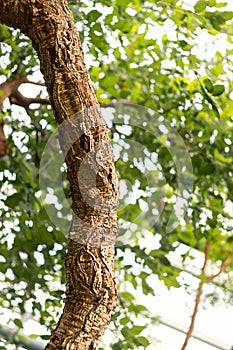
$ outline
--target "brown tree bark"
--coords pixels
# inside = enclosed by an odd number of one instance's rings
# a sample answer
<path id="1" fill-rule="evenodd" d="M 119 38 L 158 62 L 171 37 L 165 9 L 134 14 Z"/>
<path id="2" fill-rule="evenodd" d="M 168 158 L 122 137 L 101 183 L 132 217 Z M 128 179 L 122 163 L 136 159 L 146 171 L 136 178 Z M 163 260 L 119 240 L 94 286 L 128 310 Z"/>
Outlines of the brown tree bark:
<path id="1" fill-rule="evenodd" d="M 19 29 L 30 38 L 39 58 L 50 100 L 57 123 L 62 125 L 59 131 L 61 146 L 65 155 L 68 176 L 72 198 L 73 220 L 71 227 L 66 262 L 66 280 L 67 284 L 65 302 L 63 313 L 46 347 L 47 350 L 76 350 L 97 349 L 102 336 L 110 320 L 110 314 L 116 303 L 116 293 L 114 271 L 114 246 L 117 228 L 118 182 L 113 160 L 113 154 L 109 143 L 107 129 L 99 109 L 97 100 L 90 83 L 77 30 L 74 24 L 72 15 L 65 0 L 0 0 L 0 22 Z"/>
<path id="2" fill-rule="evenodd" d="M 8 152 L 8 145 L 4 130 L 4 124 L 3 120 L 0 120 L 0 158 L 4 157 Z"/>

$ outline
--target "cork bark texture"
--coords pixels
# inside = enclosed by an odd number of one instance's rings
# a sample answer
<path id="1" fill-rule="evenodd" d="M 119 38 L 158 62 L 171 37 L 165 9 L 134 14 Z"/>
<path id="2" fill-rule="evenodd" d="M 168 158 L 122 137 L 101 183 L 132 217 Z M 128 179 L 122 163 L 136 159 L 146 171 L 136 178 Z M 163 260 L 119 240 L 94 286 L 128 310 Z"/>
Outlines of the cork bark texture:
<path id="1" fill-rule="evenodd" d="M 66 264 L 67 285 L 63 313 L 45 349 L 50 350 L 77 350 L 97 349 L 100 341 L 110 320 L 111 311 L 115 307 L 116 299 L 116 293 L 114 271 L 114 246 L 117 230 L 118 181 L 113 159 L 112 151 L 108 138 L 108 133 L 98 105 L 95 94 L 90 84 L 78 33 L 66 0 L 0 0 L 0 22 L 18 29 L 30 38 L 39 58 L 42 71 L 55 117 L 59 126 L 59 134 L 61 147 L 64 153 L 72 198 L 73 220 L 71 225 Z"/>

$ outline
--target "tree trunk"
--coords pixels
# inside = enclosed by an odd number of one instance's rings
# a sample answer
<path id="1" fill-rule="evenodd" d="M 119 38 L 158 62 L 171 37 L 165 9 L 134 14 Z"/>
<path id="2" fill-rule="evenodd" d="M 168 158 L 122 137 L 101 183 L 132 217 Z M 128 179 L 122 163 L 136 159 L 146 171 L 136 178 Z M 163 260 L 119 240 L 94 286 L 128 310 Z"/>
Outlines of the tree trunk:
<path id="1" fill-rule="evenodd" d="M 61 125 L 59 131 L 60 141 L 65 157 L 72 198 L 73 220 L 71 227 L 66 262 L 66 270 L 67 286 L 63 313 L 45 349 L 50 350 L 58 350 L 62 349 L 71 350 L 97 349 L 102 336 L 110 320 L 110 314 L 116 303 L 116 293 L 114 271 L 114 246 L 117 229 L 118 182 L 113 160 L 113 154 L 109 143 L 107 129 L 98 107 L 98 103 L 90 83 L 80 43 L 79 36 L 66 0 L 0 0 L 0 21 L 5 24 L 19 29 L 32 40 L 33 45 L 38 54 L 41 66 L 53 110 L 57 123 Z"/>

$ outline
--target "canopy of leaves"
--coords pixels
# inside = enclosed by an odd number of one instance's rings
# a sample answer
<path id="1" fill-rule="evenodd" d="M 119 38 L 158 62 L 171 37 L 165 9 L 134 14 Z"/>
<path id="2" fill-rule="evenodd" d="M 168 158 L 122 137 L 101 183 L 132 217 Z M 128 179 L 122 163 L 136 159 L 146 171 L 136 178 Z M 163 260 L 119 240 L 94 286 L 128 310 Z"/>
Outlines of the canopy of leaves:
<path id="1" fill-rule="evenodd" d="M 189 249 L 182 259 L 187 261 L 192 247 L 203 252 L 206 241 L 211 242 L 210 259 L 213 264 L 221 265 L 232 249 L 233 165 L 233 53 L 232 26 L 233 12 L 224 9 L 226 4 L 215 0 L 198 0 L 193 8 L 177 0 L 149 1 L 136 0 L 85 1 L 69 1 L 79 30 L 91 77 L 109 127 L 109 132 L 116 155 L 116 162 L 122 189 L 119 212 L 119 236 L 116 251 L 116 266 L 119 285 L 119 298 L 110 329 L 115 334 L 111 349 L 145 349 L 152 341 L 145 329 L 148 324 L 155 321 L 145 306 L 137 304 L 136 295 L 139 291 L 146 295 L 154 294 L 151 276 L 158 276 L 168 288 L 179 287 L 181 268 L 171 264 L 168 255 L 184 243 Z M 34 105 L 29 111 L 5 102 L 0 117 L 4 120 L 9 152 L 0 162 L 0 224 L 1 230 L 0 271 L 1 285 L 0 308 L 12 310 L 12 319 L 17 327 L 22 328 L 24 315 L 29 313 L 36 320 L 49 329 L 54 326 L 60 309 L 64 290 L 64 263 L 69 221 L 69 213 L 63 203 L 58 202 L 61 189 L 69 200 L 68 184 L 64 175 L 61 184 L 63 188 L 48 188 L 48 193 L 53 200 L 53 206 L 45 199 L 39 184 L 40 161 L 47 141 L 56 128 L 50 105 Z M 0 48 L 1 60 L 0 83 L 17 74 L 35 81 L 40 79 L 38 61 L 29 40 L 18 32 L 1 25 L 0 32 Z M 191 187 L 188 191 L 180 193 L 178 171 L 175 157 L 172 151 L 172 139 L 157 131 L 158 119 L 162 117 L 162 126 L 169 125 L 182 141 L 191 163 L 186 175 Z M 228 264 L 222 287 L 226 297 L 231 302 L 233 289 L 230 272 L 233 268 L 233 261 Z M 182 196 L 187 210 L 178 216 L 175 205 Z M 38 97 L 47 97 L 42 85 L 35 89 Z M 124 111 L 117 110 L 114 100 L 124 104 Z M 143 124 L 134 122 L 143 114 Z M 22 86 L 26 95 L 34 92 Z M 47 177 L 52 181 L 54 174 L 48 172 Z M 168 222 L 176 223 L 169 231 Z M 116 114 L 115 120 L 107 116 Z M 51 216 L 57 217 L 58 221 L 51 220 Z M 182 154 L 175 155 L 182 159 Z"/>

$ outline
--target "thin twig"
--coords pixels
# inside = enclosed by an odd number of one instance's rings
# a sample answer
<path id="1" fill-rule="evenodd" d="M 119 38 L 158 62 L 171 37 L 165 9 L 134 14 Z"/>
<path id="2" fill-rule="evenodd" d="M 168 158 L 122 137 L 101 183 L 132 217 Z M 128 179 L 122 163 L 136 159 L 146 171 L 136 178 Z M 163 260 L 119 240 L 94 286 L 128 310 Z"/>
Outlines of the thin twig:
<path id="1" fill-rule="evenodd" d="M 231 260 L 233 256 L 233 249 L 227 256 L 223 263 L 222 264 L 218 272 L 218 273 L 212 275 L 208 277 L 208 281 L 209 279 L 210 281 L 217 277 L 226 270 L 227 267 L 231 261 Z"/>
<path id="2" fill-rule="evenodd" d="M 203 288 L 204 282 L 205 281 L 201 280 L 200 281 L 196 297 L 194 309 L 191 320 L 190 326 L 188 332 L 187 332 L 185 340 L 181 349 L 181 350 L 185 350 L 187 346 L 188 342 L 192 335 L 196 318 L 198 310 L 199 305 L 201 300 L 202 292 L 203 294 Z M 205 246 L 204 253 L 204 261 L 202 269 L 202 274 L 204 277 L 208 260 L 210 247 L 210 241 L 207 241 Z"/>
<path id="3" fill-rule="evenodd" d="M 45 83 L 41 82 L 36 82 L 28 80 L 22 83 L 25 83 L 32 84 L 45 87 Z"/>
<path id="4" fill-rule="evenodd" d="M 206 282 L 206 281 L 210 281 L 217 277 L 224 272 L 231 261 L 231 260 L 233 256 L 233 250 L 228 254 L 226 258 L 223 262 L 218 272 L 218 273 L 208 276 L 206 274 L 206 268 L 209 256 L 210 246 L 210 241 L 207 241 L 205 246 L 204 253 L 204 261 L 202 269 L 202 278 L 206 277 L 206 280 L 200 280 L 200 281 L 196 297 L 194 309 L 191 320 L 191 323 L 181 350 L 185 350 L 190 339 L 192 335 L 196 318 L 203 291 L 203 287 Z"/>

